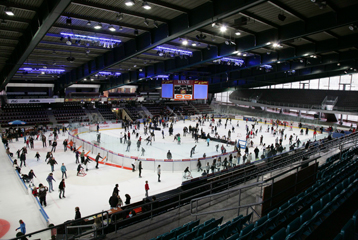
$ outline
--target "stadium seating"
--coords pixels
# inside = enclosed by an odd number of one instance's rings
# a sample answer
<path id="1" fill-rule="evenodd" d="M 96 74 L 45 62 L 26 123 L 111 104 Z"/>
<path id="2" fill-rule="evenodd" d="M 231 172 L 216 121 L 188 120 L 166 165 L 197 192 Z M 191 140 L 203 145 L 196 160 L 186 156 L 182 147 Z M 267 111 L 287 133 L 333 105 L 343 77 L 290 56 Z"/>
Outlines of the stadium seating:
<path id="1" fill-rule="evenodd" d="M 85 112 L 82 107 L 81 104 L 75 103 L 67 103 L 62 106 L 64 107 L 56 108 L 53 112 L 54 116 L 58 124 L 59 123 L 67 123 L 71 121 L 85 122 L 89 121 L 88 117 L 87 117 Z"/>
<path id="2" fill-rule="evenodd" d="M 99 112 L 102 116 L 104 119 L 109 120 L 115 120 L 116 118 L 115 114 L 111 111 L 112 105 L 106 104 L 102 104 L 104 105 L 98 105 L 97 108 Z"/>

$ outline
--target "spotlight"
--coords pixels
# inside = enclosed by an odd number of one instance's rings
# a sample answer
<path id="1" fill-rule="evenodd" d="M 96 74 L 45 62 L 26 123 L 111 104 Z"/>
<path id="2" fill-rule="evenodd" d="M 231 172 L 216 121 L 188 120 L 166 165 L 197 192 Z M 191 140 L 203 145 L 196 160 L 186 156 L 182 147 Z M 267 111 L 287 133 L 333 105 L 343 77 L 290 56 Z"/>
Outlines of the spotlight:
<path id="1" fill-rule="evenodd" d="M 225 25 L 221 25 L 220 30 L 220 32 L 223 32 L 227 31 L 227 27 Z"/>
<path id="2" fill-rule="evenodd" d="M 280 44 L 278 43 L 274 43 L 273 42 L 272 47 L 277 48 L 275 47 L 280 47 Z"/>
<path id="3" fill-rule="evenodd" d="M 181 42 L 183 43 L 181 44 L 186 46 L 188 43 L 189 42 L 185 39 Z"/>
<path id="4" fill-rule="evenodd" d="M 71 18 L 67 18 L 66 21 L 66 25 L 71 26 L 72 24 L 72 19 Z"/>
<path id="5" fill-rule="evenodd" d="M 158 28 L 159 26 L 157 22 L 155 20 L 153 24 L 155 28 Z"/>
<path id="6" fill-rule="evenodd" d="M 11 8 L 7 7 L 6 7 L 4 11 L 8 16 L 14 16 L 15 15 Z"/>
<path id="7" fill-rule="evenodd" d="M 236 45 L 236 44 L 234 41 L 230 41 L 231 46 L 232 45 Z"/>
<path id="8" fill-rule="evenodd" d="M 213 22 L 212 25 L 212 27 L 217 28 L 219 28 L 219 24 L 215 22 Z"/>
<path id="9" fill-rule="evenodd" d="M 238 52 L 237 55 L 240 56 L 241 56 L 241 52 Z"/>
<path id="10" fill-rule="evenodd" d="M 352 24 L 349 26 L 349 29 L 352 31 L 356 31 L 358 29 L 357 26 L 358 25 Z"/>
<path id="11" fill-rule="evenodd" d="M 144 24 L 147 26 L 149 26 L 149 22 L 145 17 Z"/>
<path id="12" fill-rule="evenodd" d="M 164 55 L 164 52 L 160 51 L 159 52 L 158 50 L 157 55 L 161 57 Z"/>
<path id="13" fill-rule="evenodd" d="M 100 23 L 96 23 L 98 24 L 93 27 L 96 29 L 101 29 L 102 28 L 102 24 Z"/>
<path id="14" fill-rule="evenodd" d="M 135 1 L 133 0 L 126 0 L 125 5 L 128 6 L 133 6 L 135 3 Z"/>
<path id="15" fill-rule="evenodd" d="M 240 34 L 241 36 L 241 32 L 237 30 L 235 33 L 235 35 L 239 36 Z"/>
<path id="16" fill-rule="evenodd" d="M 149 10 L 151 9 L 151 6 L 146 2 L 148 1 L 143 1 L 142 6 L 144 9 Z"/>
<path id="17" fill-rule="evenodd" d="M 337 63 L 337 66 L 340 66 L 340 63 Z"/>
<path id="18" fill-rule="evenodd" d="M 86 48 L 86 52 L 85 50 L 86 54 L 88 54 L 90 53 L 90 49 Z"/>
<path id="19" fill-rule="evenodd" d="M 113 32 L 116 31 L 116 30 L 111 24 L 108 29 Z"/>
<path id="20" fill-rule="evenodd" d="M 87 24 L 87 26 L 90 26 L 91 25 L 91 21 L 88 21 Z"/>
<path id="21" fill-rule="evenodd" d="M 278 19 L 281 21 L 285 21 L 286 17 L 286 16 L 282 14 L 278 14 Z"/>
<path id="22" fill-rule="evenodd" d="M 278 64 L 282 63 L 280 62 L 282 61 L 277 61 Z"/>
<path id="23" fill-rule="evenodd" d="M 192 46 L 197 46 L 196 42 L 192 42 Z"/>
<path id="24" fill-rule="evenodd" d="M 134 31 L 134 35 L 137 36 L 138 36 L 139 32 L 138 29 L 135 29 Z"/>
<path id="25" fill-rule="evenodd" d="M 72 45 L 71 39 L 68 35 L 66 43 L 68 45 Z"/>
<path id="26" fill-rule="evenodd" d="M 43 75 L 46 73 L 43 71 L 40 73 Z"/>
<path id="27" fill-rule="evenodd" d="M 230 44 L 229 40 L 225 40 L 225 44 L 228 45 Z"/>

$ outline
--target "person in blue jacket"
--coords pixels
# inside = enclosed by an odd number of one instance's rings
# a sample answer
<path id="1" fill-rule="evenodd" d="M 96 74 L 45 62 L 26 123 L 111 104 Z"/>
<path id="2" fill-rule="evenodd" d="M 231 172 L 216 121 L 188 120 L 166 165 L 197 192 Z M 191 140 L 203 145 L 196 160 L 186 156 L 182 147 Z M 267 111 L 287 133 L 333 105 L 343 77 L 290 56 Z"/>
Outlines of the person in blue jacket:
<path id="1" fill-rule="evenodd" d="M 67 169 L 65 165 L 64 164 L 63 162 L 61 168 L 62 176 L 62 180 L 64 177 L 64 175 L 67 180 L 67 172 L 66 174 L 67 170 Z"/>
<path id="2" fill-rule="evenodd" d="M 51 191 L 54 191 L 53 186 L 53 182 L 51 181 L 55 181 L 56 182 L 54 178 L 53 177 L 53 173 L 49 173 L 48 177 L 46 179 L 47 183 L 48 181 L 49 187 L 49 191 L 51 194 Z"/>
<path id="3" fill-rule="evenodd" d="M 21 220 L 19 220 L 20 226 L 21 227 L 19 227 L 15 230 L 16 232 L 19 228 L 20 230 L 25 236 L 26 232 L 26 228 L 25 223 Z"/>

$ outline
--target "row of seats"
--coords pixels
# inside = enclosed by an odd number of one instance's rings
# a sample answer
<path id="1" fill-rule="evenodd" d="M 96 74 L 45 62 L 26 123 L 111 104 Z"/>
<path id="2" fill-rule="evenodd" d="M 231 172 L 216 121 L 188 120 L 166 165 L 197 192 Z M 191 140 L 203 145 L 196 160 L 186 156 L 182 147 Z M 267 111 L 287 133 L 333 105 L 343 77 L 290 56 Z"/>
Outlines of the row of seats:
<path id="1" fill-rule="evenodd" d="M 198 110 L 198 112 L 201 114 L 205 114 L 212 113 L 214 112 L 209 105 L 205 104 L 197 104 L 193 106 Z"/>
<path id="2" fill-rule="evenodd" d="M 35 109 L 33 108 L 39 109 L 44 108 L 41 105 L 37 104 L 4 104 L 6 105 L 2 106 L 2 110 L 9 112 L 13 111 L 17 111 L 21 110 L 22 111 L 28 109 Z"/>
<path id="3" fill-rule="evenodd" d="M 25 115 L 23 114 L 30 115 L 45 115 L 47 114 L 46 111 L 39 111 L 34 109 L 32 110 L 28 110 L 13 112 L 4 112 L 4 111 L 0 114 L 3 116 L 10 116 Z"/>
<path id="4" fill-rule="evenodd" d="M 345 225 L 341 230 L 341 232 L 333 239 L 336 240 L 348 240 L 357 239 L 358 227 L 358 211 L 356 211 L 353 215 L 353 216 Z"/>

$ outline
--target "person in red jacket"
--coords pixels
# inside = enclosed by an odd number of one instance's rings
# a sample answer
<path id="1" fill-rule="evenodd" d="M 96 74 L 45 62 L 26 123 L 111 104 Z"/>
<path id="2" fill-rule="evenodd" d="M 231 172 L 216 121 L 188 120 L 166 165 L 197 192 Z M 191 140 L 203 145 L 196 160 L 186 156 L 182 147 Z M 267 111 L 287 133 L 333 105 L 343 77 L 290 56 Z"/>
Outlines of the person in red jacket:
<path id="1" fill-rule="evenodd" d="M 145 196 L 148 197 L 148 193 L 149 187 L 148 181 L 146 181 L 145 184 L 145 193 L 146 191 Z"/>

